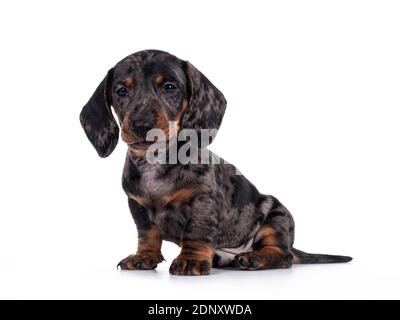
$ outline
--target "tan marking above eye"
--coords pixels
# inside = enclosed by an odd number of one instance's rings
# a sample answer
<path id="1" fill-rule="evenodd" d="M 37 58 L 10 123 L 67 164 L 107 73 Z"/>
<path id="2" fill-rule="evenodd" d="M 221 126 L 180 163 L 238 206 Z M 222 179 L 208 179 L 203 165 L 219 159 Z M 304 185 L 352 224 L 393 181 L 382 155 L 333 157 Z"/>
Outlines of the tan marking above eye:
<path id="1" fill-rule="evenodd" d="M 124 84 L 127 87 L 133 87 L 133 86 L 135 83 L 135 79 L 132 77 L 127 77 L 125 78 L 121 81 L 123 85 Z"/>
<path id="2" fill-rule="evenodd" d="M 161 85 L 164 79 L 165 78 L 161 75 L 159 74 L 155 76 L 153 80 L 154 84 L 159 85 Z"/>

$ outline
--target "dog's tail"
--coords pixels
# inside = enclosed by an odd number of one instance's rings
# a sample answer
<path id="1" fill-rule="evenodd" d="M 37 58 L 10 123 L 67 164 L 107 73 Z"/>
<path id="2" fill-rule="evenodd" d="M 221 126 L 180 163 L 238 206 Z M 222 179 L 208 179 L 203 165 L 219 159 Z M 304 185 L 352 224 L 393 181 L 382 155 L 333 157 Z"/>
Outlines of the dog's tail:
<path id="1" fill-rule="evenodd" d="M 342 263 L 349 262 L 353 259 L 351 258 L 353 257 L 336 255 L 320 254 L 316 254 L 308 253 L 292 248 L 291 252 L 294 256 L 293 261 L 294 264 L 309 264 L 332 263 Z"/>

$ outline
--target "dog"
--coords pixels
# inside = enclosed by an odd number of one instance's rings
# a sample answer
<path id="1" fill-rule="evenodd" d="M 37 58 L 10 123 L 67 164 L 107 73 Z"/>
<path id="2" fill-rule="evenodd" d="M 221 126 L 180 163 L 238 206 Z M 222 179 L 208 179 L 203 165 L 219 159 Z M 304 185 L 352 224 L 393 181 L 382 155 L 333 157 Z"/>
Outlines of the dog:
<path id="1" fill-rule="evenodd" d="M 352 257 L 307 253 L 294 248 L 294 220 L 288 210 L 273 196 L 263 194 L 229 163 L 170 163 L 150 163 L 146 158 L 146 154 L 154 141 L 148 141 L 147 136 L 152 129 L 161 130 L 168 139 L 182 130 L 190 130 L 200 137 L 202 130 L 219 130 L 226 107 L 226 101 L 223 95 L 206 77 L 189 62 L 180 59 L 166 52 L 155 50 L 146 50 L 129 55 L 110 69 L 82 110 L 80 116 L 81 124 L 89 140 L 101 157 L 108 157 L 117 145 L 120 128 L 122 140 L 127 143 L 128 149 L 122 177 L 122 186 L 128 198 L 128 205 L 137 228 L 138 236 L 137 252 L 119 262 L 118 267 L 125 270 L 146 270 L 153 269 L 164 260 L 161 252 L 162 240 L 171 241 L 181 247 L 181 252 L 173 261 L 169 270 L 171 275 L 208 275 L 213 267 L 226 267 L 249 270 L 288 268 L 295 264 L 349 262 Z M 214 160 L 216 156 L 206 147 L 211 143 L 209 138 L 205 143 L 189 143 L 199 155 L 206 149 Z M 184 147 L 181 142 L 174 145 L 178 149 Z M 111 105 L 119 121 L 112 116 Z M 168 143 L 166 149 L 171 148 L 174 144 Z"/>

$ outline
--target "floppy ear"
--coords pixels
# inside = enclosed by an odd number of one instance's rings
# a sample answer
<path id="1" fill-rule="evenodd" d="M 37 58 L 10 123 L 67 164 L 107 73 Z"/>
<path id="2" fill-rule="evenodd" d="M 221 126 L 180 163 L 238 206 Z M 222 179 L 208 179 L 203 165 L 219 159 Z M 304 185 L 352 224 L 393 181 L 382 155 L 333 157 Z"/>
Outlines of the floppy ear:
<path id="1" fill-rule="evenodd" d="M 119 138 L 119 128 L 112 114 L 110 106 L 111 105 L 110 92 L 113 73 L 113 69 L 110 69 L 103 81 L 99 85 L 87 103 L 83 108 L 80 114 L 80 118 L 81 124 L 88 138 L 98 153 L 100 157 L 106 157 L 110 155 L 116 146 Z"/>
<path id="2" fill-rule="evenodd" d="M 190 98 L 188 107 L 182 119 L 181 128 L 184 129 L 195 129 L 199 134 L 201 129 L 219 129 L 226 107 L 226 100 L 221 92 L 198 70 L 188 61 L 184 62 L 186 70 L 186 74 L 188 85 L 188 89 Z M 205 144 L 203 140 L 203 147 L 212 142 L 210 141 Z"/>

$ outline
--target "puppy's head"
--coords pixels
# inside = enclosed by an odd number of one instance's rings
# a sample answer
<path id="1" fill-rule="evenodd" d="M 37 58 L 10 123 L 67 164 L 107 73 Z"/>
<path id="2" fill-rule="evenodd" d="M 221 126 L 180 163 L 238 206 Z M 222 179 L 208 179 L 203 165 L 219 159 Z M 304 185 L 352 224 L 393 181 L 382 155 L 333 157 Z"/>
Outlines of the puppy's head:
<path id="1" fill-rule="evenodd" d="M 101 157 L 106 157 L 112 153 L 118 141 L 119 133 L 119 127 L 111 112 L 111 106 L 113 107 L 121 128 L 121 138 L 134 150 L 145 150 L 151 143 L 146 140 L 147 133 L 152 129 L 161 129 L 167 138 L 171 135 L 171 123 L 175 132 L 184 129 L 193 129 L 198 133 L 203 129 L 219 129 L 226 106 L 226 100 L 220 91 L 200 72 L 188 62 L 183 61 L 172 55 L 165 52 L 153 50 L 146 50 L 130 55 L 121 61 L 109 71 L 92 96 L 82 110 L 79 118 L 87 136 Z"/>

